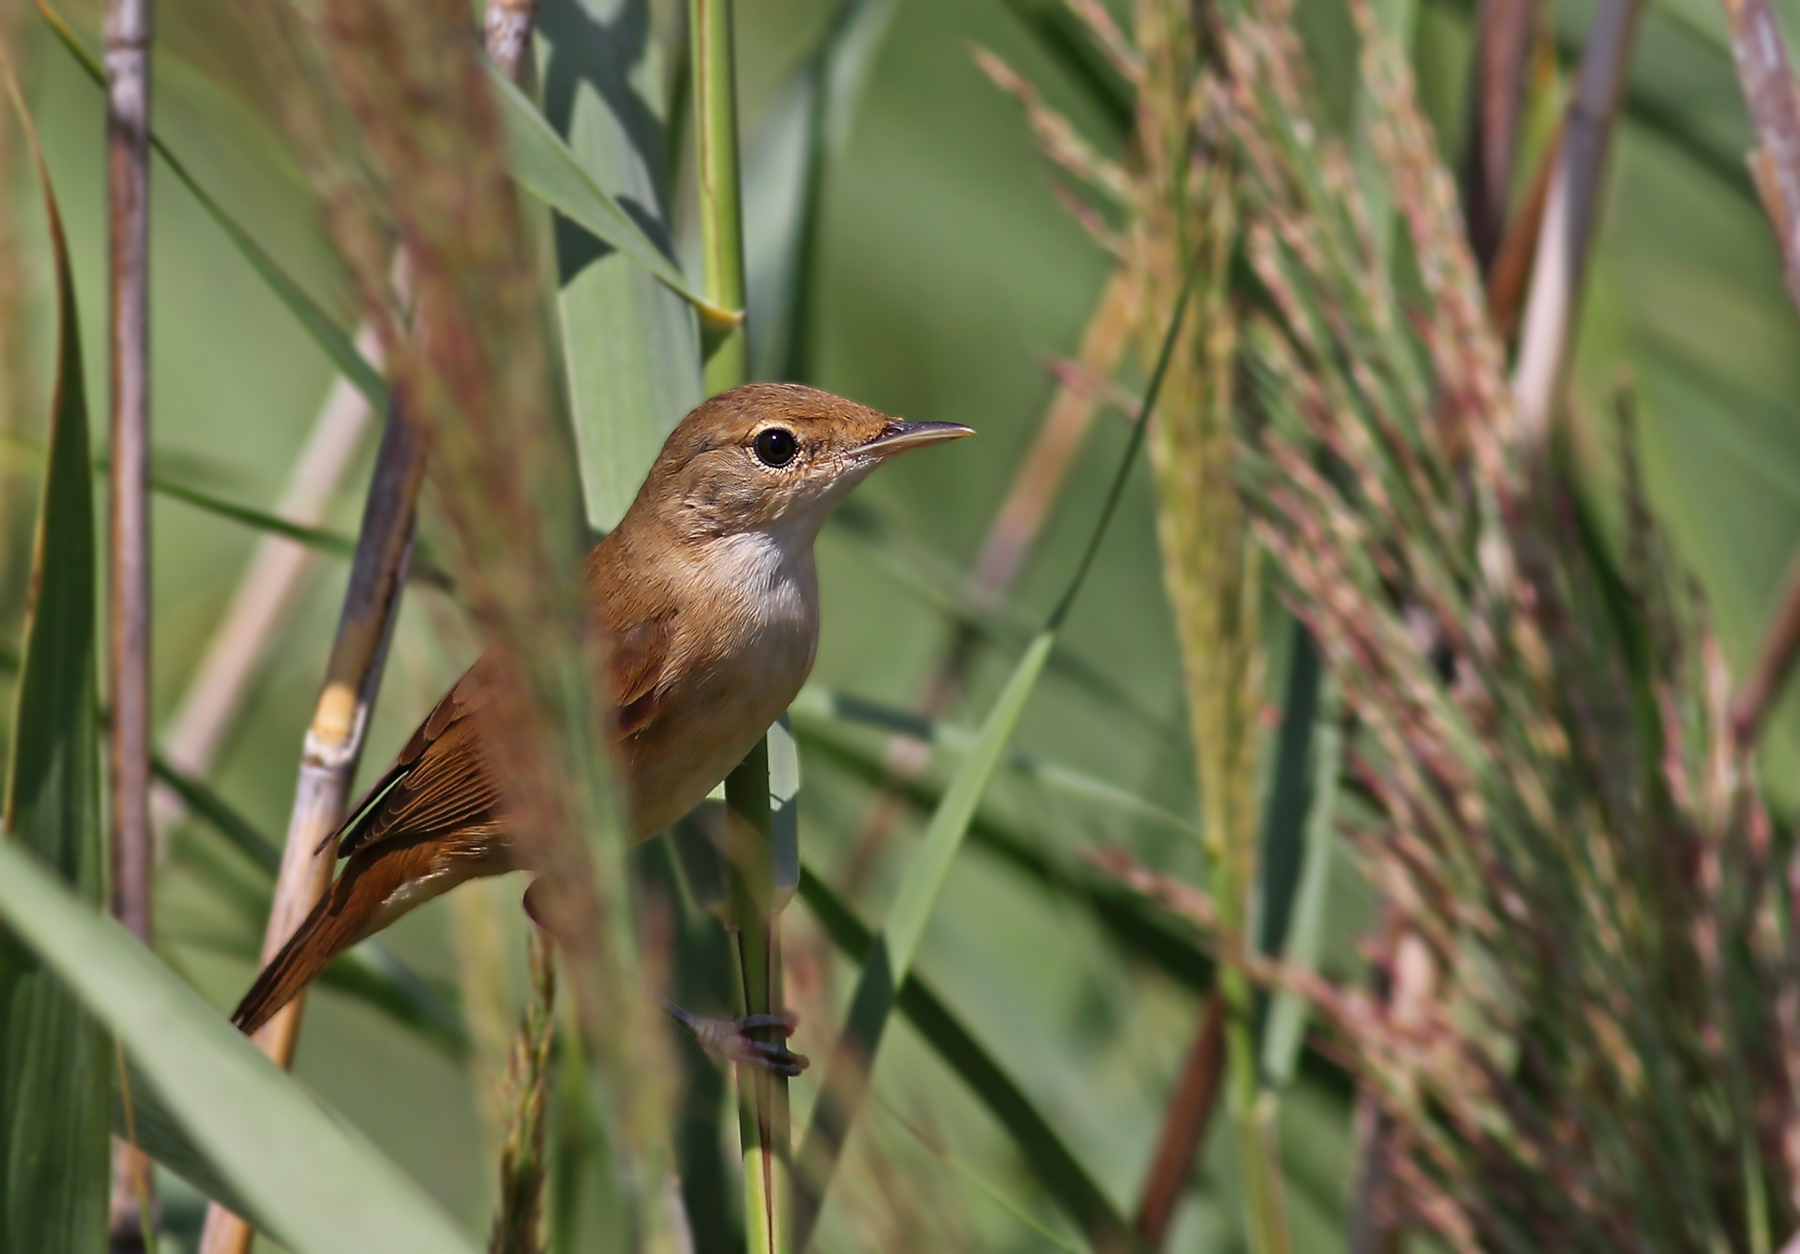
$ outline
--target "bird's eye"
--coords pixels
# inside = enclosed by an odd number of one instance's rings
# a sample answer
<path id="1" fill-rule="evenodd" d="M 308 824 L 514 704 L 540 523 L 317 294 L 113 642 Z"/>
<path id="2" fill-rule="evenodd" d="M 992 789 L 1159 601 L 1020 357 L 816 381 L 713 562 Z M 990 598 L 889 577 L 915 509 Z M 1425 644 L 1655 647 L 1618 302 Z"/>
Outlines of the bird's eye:
<path id="1" fill-rule="evenodd" d="M 763 430 L 755 437 L 753 448 L 759 460 L 767 466 L 779 468 L 788 465 L 798 453 L 798 442 L 793 433 L 783 428 L 772 427 Z"/>

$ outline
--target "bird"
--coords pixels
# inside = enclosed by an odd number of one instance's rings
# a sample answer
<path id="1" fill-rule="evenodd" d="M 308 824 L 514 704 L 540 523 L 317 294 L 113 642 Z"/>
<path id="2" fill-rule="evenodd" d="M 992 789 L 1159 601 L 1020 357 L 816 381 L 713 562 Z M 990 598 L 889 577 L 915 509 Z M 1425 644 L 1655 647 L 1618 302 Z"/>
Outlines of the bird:
<path id="1" fill-rule="evenodd" d="M 828 392 L 795 384 L 755 383 L 724 391 L 701 403 L 672 429 L 626 514 L 585 561 L 585 590 L 607 645 L 603 682 L 630 833 L 640 842 L 663 831 L 700 803 L 757 742 L 796 696 L 815 662 L 820 608 L 813 542 L 829 515 L 872 470 L 900 453 L 974 434 L 958 423 L 899 420 Z M 430 711 L 395 759 L 321 848 L 334 843 L 343 868 L 305 920 L 258 975 L 232 1017 L 246 1034 L 256 1032 L 344 950 L 393 923 L 400 915 L 472 878 L 533 868 L 509 834 L 483 740 L 494 733 L 506 661 L 490 648 Z M 717 1043 L 717 1026 L 672 1009 L 703 1041 Z"/>

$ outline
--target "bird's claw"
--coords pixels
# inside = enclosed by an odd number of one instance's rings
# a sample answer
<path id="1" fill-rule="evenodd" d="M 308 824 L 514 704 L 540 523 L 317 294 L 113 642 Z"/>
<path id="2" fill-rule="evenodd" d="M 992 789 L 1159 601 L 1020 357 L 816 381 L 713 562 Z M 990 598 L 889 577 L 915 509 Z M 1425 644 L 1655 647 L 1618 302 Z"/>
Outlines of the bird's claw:
<path id="1" fill-rule="evenodd" d="M 809 1058 L 790 1049 L 784 1041 L 796 1030 L 798 1019 L 793 1013 L 750 1015 L 735 1019 L 709 1018 L 694 1015 L 670 1003 L 667 1008 L 672 1017 L 689 1030 L 704 1050 L 735 1063 L 755 1066 L 781 1076 L 796 1077 L 810 1065 Z M 777 1032 L 782 1040 L 763 1040 L 752 1034 L 760 1032 Z"/>

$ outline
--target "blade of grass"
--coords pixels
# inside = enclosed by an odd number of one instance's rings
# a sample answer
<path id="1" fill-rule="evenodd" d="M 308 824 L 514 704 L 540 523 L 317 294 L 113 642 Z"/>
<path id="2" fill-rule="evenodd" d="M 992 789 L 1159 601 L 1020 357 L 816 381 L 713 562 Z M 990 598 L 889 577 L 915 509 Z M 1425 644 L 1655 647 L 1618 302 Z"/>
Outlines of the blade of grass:
<path id="1" fill-rule="evenodd" d="M 1092 915 L 1123 953 L 1148 965 L 1185 988 L 1204 994 L 1211 985 L 1212 963 L 1189 926 L 1167 914 L 1146 908 L 1141 896 L 1120 886 L 1115 879 L 1047 849 L 1041 837 L 1021 830 L 992 815 L 978 812 L 970 824 L 968 840 L 1021 874 Z M 895 778 L 878 752 L 857 747 L 840 738 L 816 738 L 802 724 L 800 738 L 809 755 L 837 767 L 864 782 L 890 790 L 917 811 L 929 816 L 943 800 L 944 791 L 925 780 Z"/>
<path id="2" fill-rule="evenodd" d="M 150 130 L 150 144 L 173 174 L 201 205 L 342 374 L 358 388 L 378 412 L 387 410 L 388 390 L 380 372 L 360 353 L 349 335 L 275 261 L 191 173 L 154 130 Z M 39 12 L 59 40 L 96 86 L 104 90 L 105 74 L 100 60 L 48 0 L 38 0 Z"/>
<path id="3" fill-rule="evenodd" d="M 688 302 L 708 326 L 720 328 L 736 327 L 742 322 L 741 305 L 727 306 L 694 290 L 676 265 L 612 196 L 595 182 L 542 114 L 497 65 L 484 60 L 504 128 L 512 172 L 520 187 L 592 234 L 596 239 L 629 257 Z"/>
<path id="4" fill-rule="evenodd" d="M 0 843 L 0 917 L 119 1039 L 206 1160 L 259 1216 L 275 1238 L 297 1254 L 339 1254 L 348 1248 L 468 1254 L 474 1248 L 436 1204 L 364 1139 L 264 1057 L 185 984 L 113 922 L 87 908 L 11 841 Z M 76 1249 L 72 1246 L 29 1246 L 19 1248 Z"/>
<path id="5" fill-rule="evenodd" d="M 628 257 L 596 247 L 593 238 L 571 222 L 559 222 L 554 230 L 559 284 L 556 303 L 562 361 L 589 524 L 596 531 L 610 530 L 624 514 L 670 428 L 701 399 L 698 326 L 688 304 Z M 663 77 L 657 40 L 643 40 L 622 16 L 620 0 L 543 0 L 540 16 L 544 117 L 594 183 L 632 208 L 656 240 L 672 238 L 673 203 L 665 161 Z"/>
<path id="6" fill-rule="evenodd" d="M 1609 149 L 1643 0 L 1603 0 L 1596 14 L 1574 86 L 1551 181 L 1521 333 L 1513 384 L 1520 424 L 1530 441 L 1541 446 L 1547 439 L 1573 347 L 1577 310 L 1597 225 Z"/>
<path id="7" fill-rule="evenodd" d="M 372 938 L 339 956 L 320 977 L 321 982 L 380 1010 L 458 1058 L 466 1057 L 470 1046 L 468 1032 L 459 1011 L 438 989 L 397 957 L 377 938 Z M 281 861 L 281 848 L 206 784 L 175 767 L 158 755 L 152 754 L 152 773 L 158 783 L 172 790 L 191 814 L 203 821 L 259 870 L 272 886 Z M 0 673 L 17 674 L 20 660 L 12 649 L 0 645 Z M 262 918 L 267 904 L 265 897 L 255 917 Z M 122 1131 L 124 1123 L 119 1119 L 115 1126 Z"/>
<path id="8" fill-rule="evenodd" d="M 1132 130 L 1135 103 L 1133 89 L 1106 57 L 1094 46 L 1086 26 L 1066 4 L 1056 0 L 1003 0 L 1006 8 L 1030 32 L 1084 94 L 1119 138 Z"/>
<path id="9" fill-rule="evenodd" d="M 845 731 L 851 725 L 887 731 L 959 758 L 967 754 L 976 742 L 975 730 L 810 684 L 803 689 L 789 711 L 804 735 L 841 744 L 857 752 Z M 1135 820 L 1148 823 L 1191 837 L 1196 833 L 1194 823 L 1128 790 L 1060 762 L 1010 750 L 1002 758 L 1002 767 L 1016 776 L 1066 798 L 1092 802 Z"/>
<path id="10" fill-rule="evenodd" d="M 1000 1061 L 968 1029 L 922 976 L 911 972 L 899 986 L 895 1005 L 932 1049 L 959 1076 L 1013 1140 L 1016 1149 L 1044 1185 L 1051 1199 L 1099 1248 L 1114 1248 L 1128 1243 L 1128 1225 L 1102 1188 Z M 798 894 L 832 941 L 853 962 L 864 963 L 876 940 L 872 931 L 815 871 L 802 866 Z"/>
<path id="11" fill-rule="evenodd" d="M 1337 687 L 1322 675 L 1317 652 L 1298 624 L 1296 649 L 1303 647 L 1311 658 L 1309 668 L 1316 691 L 1303 768 L 1309 777 L 1301 787 L 1299 865 L 1290 888 L 1291 914 L 1284 927 L 1265 926 L 1264 953 L 1280 954 L 1287 968 L 1312 970 L 1317 964 L 1324 935 L 1333 852 L 1343 736 L 1338 720 Z M 1295 1075 L 1304 1042 L 1310 1003 L 1284 985 L 1272 994 L 1262 1040 L 1262 1069 L 1266 1086 L 1277 1093 L 1285 1089 Z"/>
<path id="12" fill-rule="evenodd" d="M 1183 282 L 1131 436 L 1088 542 L 1067 587 L 1040 634 L 1026 650 L 990 710 L 970 752 L 959 765 L 909 867 L 880 934 L 863 965 L 840 1038 L 828 1061 L 808 1130 L 796 1157 L 795 1249 L 804 1250 L 811 1239 L 849 1129 L 872 1076 L 875 1056 L 900 987 L 981 799 L 1048 658 L 1052 646 L 1097 556 L 1148 428 L 1149 417 L 1166 376 L 1198 270 L 1191 269 Z"/>
<path id="13" fill-rule="evenodd" d="M 27 847 L 75 891 L 69 909 L 93 916 L 98 910 L 106 874 L 98 774 L 96 549 L 79 326 L 67 247 L 58 207 L 34 128 L 3 48 L 0 69 L 35 163 L 48 221 L 56 287 L 57 360 L 44 488 L 33 547 L 32 585 L 14 713 L 4 813 L 0 817 L 0 855 L 25 860 Z M 92 1250 L 104 1247 L 107 1221 L 107 1114 L 113 1055 L 103 1029 L 15 934 L 0 929 L 0 1217 L 0 1246 L 10 1250 Z"/>

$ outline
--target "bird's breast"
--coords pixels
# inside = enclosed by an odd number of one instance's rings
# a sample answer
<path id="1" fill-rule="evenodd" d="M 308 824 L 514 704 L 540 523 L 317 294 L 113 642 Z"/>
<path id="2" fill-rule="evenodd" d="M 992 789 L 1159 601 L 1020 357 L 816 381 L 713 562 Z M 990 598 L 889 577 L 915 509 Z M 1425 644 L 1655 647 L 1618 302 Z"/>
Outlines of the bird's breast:
<path id="1" fill-rule="evenodd" d="M 702 800 L 790 704 L 809 673 L 816 653 L 819 620 L 816 577 L 809 542 L 796 552 L 765 532 L 717 540 L 694 566 L 671 646 L 667 682 L 659 690 L 659 715 L 626 752 L 631 771 L 635 829 L 645 836 L 664 829 Z"/>

